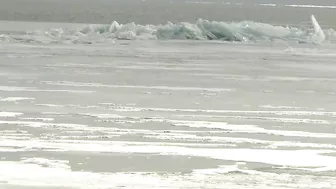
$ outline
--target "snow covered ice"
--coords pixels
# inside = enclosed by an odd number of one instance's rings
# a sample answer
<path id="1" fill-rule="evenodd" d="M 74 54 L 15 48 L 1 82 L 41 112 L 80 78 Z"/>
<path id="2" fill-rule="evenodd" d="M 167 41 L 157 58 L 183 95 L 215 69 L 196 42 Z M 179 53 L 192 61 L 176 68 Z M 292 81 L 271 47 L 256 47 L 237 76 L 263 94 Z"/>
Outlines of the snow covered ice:
<path id="1" fill-rule="evenodd" d="M 300 188 L 304 189 L 333 188 L 336 184 L 336 100 L 336 68 L 335 64 L 336 50 L 334 29 L 321 28 L 316 17 L 306 18 L 311 23 L 310 27 L 294 27 L 248 21 L 236 22 L 209 21 L 201 18 L 194 23 L 184 22 L 159 25 L 121 24 L 114 22 L 110 25 L 64 24 L 31 22 L 28 26 L 35 29 L 24 29 L 28 23 L 1 21 L 0 50 L 0 188 L 79 188 L 83 189 L 136 188 L 183 188 L 258 189 L 262 188 L 277 189 Z"/>

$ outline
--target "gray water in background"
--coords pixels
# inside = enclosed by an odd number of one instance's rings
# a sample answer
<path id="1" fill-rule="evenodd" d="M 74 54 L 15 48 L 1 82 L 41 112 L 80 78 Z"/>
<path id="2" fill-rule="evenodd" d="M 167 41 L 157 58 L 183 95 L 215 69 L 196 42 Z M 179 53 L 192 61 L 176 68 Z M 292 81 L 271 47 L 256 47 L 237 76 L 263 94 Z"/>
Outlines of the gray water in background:
<path id="1" fill-rule="evenodd" d="M 280 2 L 275 0 L 254 0 L 246 2 L 241 1 L 199 0 L 9 0 L 0 0 L 0 20 L 21 21 L 65 22 L 70 23 L 101 23 L 106 24 L 115 21 L 122 23 L 134 22 L 138 24 L 162 24 L 168 21 L 175 22 L 179 22 L 183 21 L 192 22 L 199 18 L 220 21 L 235 21 L 250 20 L 264 22 L 273 24 L 294 25 L 310 25 L 309 18 L 310 14 L 315 14 L 321 25 L 325 27 L 335 28 L 336 22 L 336 9 L 326 8 L 295 8 L 282 6 L 286 4 L 331 5 L 336 5 L 335 1 L 327 0 L 318 1 L 308 0 L 309 1 L 299 0 L 293 1 L 285 0 Z M 265 3 L 276 3 L 280 6 L 274 7 L 262 6 L 258 5 Z"/>

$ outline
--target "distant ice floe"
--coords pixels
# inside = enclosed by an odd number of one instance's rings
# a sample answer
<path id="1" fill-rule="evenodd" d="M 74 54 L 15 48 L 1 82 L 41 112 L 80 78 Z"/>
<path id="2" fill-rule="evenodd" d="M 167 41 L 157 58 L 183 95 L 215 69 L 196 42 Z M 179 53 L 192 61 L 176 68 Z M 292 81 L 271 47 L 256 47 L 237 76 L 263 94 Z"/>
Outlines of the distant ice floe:
<path id="1" fill-rule="evenodd" d="M 336 32 L 332 29 L 322 31 L 326 34 L 324 39 L 320 32 L 318 33 L 313 29 L 275 25 L 250 21 L 234 22 L 212 21 L 203 19 L 199 19 L 194 23 L 185 22 L 175 23 L 169 22 L 165 24 L 157 25 L 142 25 L 132 22 L 124 24 L 119 24 L 116 20 L 109 25 L 90 25 L 83 28 L 73 29 L 60 28 L 42 31 L 36 30 L 23 35 L 15 35 L 3 37 L 3 40 L 10 40 L 28 43 L 69 43 L 73 44 L 78 43 L 83 43 L 87 44 L 96 43 L 104 43 L 115 42 L 115 40 L 215 40 L 237 42 L 249 42 L 272 41 L 292 41 L 302 43 L 321 43 L 326 39 L 332 40 L 336 39 Z M 317 22 L 312 21 L 314 29 Z"/>

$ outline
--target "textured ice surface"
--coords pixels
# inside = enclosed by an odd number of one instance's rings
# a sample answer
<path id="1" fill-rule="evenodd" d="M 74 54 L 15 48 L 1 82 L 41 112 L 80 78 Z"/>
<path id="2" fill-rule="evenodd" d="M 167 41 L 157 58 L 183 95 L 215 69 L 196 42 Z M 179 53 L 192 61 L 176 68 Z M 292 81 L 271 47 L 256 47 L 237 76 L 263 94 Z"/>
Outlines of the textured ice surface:
<path id="1" fill-rule="evenodd" d="M 174 40 L 137 40 L 108 42 L 108 40 L 98 44 L 49 44 L 23 43 L 15 41 L 1 41 L 0 49 L 0 188 L 118 188 L 238 188 L 254 189 L 267 188 L 275 189 L 302 188 L 306 189 L 331 188 L 335 185 L 336 139 L 336 108 L 335 100 L 336 88 L 335 45 L 326 43 L 320 45 L 272 42 L 242 43 L 223 42 L 204 40 L 200 41 Z M 281 31 L 290 31 L 290 28 L 280 28 Z M 98 35 L 113 34 L 109 32 Z"/>

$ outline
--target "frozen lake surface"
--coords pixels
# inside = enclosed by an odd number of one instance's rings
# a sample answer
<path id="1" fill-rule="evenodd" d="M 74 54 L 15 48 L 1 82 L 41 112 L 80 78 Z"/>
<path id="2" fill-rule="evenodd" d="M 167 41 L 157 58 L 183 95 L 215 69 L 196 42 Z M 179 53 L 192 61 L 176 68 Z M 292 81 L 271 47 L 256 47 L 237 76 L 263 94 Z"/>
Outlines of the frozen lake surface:
<path id="1" fill-rule="evenodd" d="M 319 44 L 292 42 L 296 39 L 309 40 L 311 35 L 304 30 L 277 28 L 267 24 L 269 30 L 286 33 L 279 42 L 271 36 L 252 32 L 248 42 L 226 42 L 218 40 L 152 40 L 154 34 L 146 30 L 143 35 L 135 35 L 129 32 L 133 25 L 117 31 L 111 28 L 98 34 L 105 26 L 83 33 L 78 30 L 40 30 L 27 34 L 23 31 L 39 28 L 37 23 L 1 22 L 3 26 L 0 45 L 0 188 L 96 189 L 121 188 L 179 188 L 258 189 L 262 188 L 277 189 L 300 188 L 304 189 L 331 188 L 336 185 L 336 86 L 335 45 L 329 41 Z M 196 37 L 222 36 L 212 30 L 212 34 L 196 33 Z M 42 24 L 46 28 L 62 28 L 65 24 Z M 163 28 L 137 25 L 133 27 L 158 30 Z M 121 36 L 130 36 L 140 40 L 117 40 Z M 66 28 L 79 28 L 83 26 L 68 24 Z M 187 31 L 178 37 L 191 37 Z M 175 25 L 171 28 L 183 28 L 187 26 Z M 266 41 L 253 42 L 253 38 Z M 200 25 L 196 24 L 191 27 L 199 29 Z M 237 31 L 242 31 L 240 24 Z"/>

